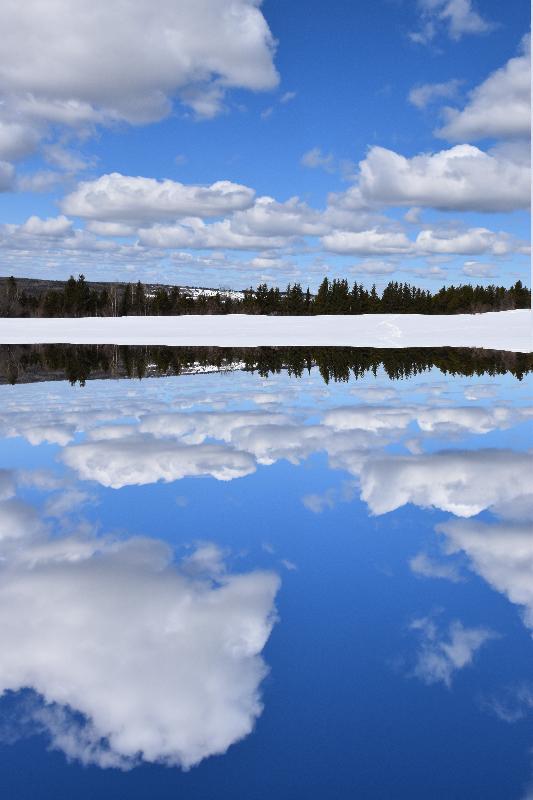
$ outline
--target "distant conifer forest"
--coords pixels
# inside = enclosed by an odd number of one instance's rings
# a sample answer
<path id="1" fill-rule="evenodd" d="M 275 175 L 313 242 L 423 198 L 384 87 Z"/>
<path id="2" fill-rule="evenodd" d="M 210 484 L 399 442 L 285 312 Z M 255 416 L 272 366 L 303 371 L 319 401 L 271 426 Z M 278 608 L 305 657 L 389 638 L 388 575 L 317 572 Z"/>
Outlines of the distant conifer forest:
<path id="1" fill-rule="evenodd" d="M 434 293 L 405 283 L 390 281 L 380 294 L 374 285 L 369 290 L 356 282 L 351 286 L 346 279 L 324 279 L 315 295 L 299 283 L 289 284 L 285 291 L 263 284 L 242 291 L 218 290 L 196 290 L 175 286 L 146 286 L 139 281 L 133 284 L 115 283 L 92 284 L 79 274 L 49 289 L 46 281 L 16 280 L 13 276 L 0 280 L 0 317 L 26 317 L 149 316 L 195 314 L 229 314 L 302 315 L 331 314 L 348 315 L 381 313 L 440 314 L 475 313 L 530 308 L 531 291 L 518 280 L 510 289 L 500 286 L 463 285 L 443 287 Z"/>

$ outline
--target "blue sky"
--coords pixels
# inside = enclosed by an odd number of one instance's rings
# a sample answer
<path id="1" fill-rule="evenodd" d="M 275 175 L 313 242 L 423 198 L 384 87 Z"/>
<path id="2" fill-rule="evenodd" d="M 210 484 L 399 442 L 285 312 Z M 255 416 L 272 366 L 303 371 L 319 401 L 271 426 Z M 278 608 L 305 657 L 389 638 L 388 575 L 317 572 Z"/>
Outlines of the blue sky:
<path id="1" fill-rule="evenodd" d="M 62 278 L 82 270 L 89 278 L 136 279 L 238 288 L 263 281 L 280 285 L 297 280 L 314 288 L 325 273 L 380 285 L 394 278 L 434 287 L 443 283 L 529 280 L 529 49 L 527 41 L 530 13 L 528 0 L 512 0 L 505 4 L 487 0 L 334 0 L 330 3 L 230 0 L 166 0 L 120 4 L 34 0 L 19 6 L 9 4 L 2 16 L 6 45 L 0 58 L 0 271 L 4 274 Z"/>
<path id="2" fill-rule="evenodd" d="M 299 380 L 284 373 L 268 378 L 239 372 L 142 380 L 88 381 L 84 388 L 63 382 L 0 387 L 0 631 L 4 648 L 0 668 L 0 792 L 18 800 L 88 798 L 273 798 L 373 797 L 423 798 L 476 797 L 524 799 L 530 784 L 533 694 L 531 664 L 533 613 L 530 461 L 531 383 L 508 375 L 446 378 L 436 369 L 408 380 L 390 381 L 381 369 L 355 382 L 324 384 L 316 369 Z"/>

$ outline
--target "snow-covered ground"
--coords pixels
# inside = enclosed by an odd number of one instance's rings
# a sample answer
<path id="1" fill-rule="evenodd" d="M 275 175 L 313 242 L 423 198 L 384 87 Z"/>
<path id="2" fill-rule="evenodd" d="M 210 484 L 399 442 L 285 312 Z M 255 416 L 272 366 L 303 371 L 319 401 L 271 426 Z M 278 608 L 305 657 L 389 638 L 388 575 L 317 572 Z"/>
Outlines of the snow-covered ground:
<path id="1" fill-rule="evenodd" d="M 239 315 L 214 316 L 136 317 L 64 319 L 0 319 L 0 344 L 30 343 L 155 344 L 179 346 L 342 346 L 365 347 L 476 347 L 524 352 L 533 352 L 533 316 L 530 310 L 519 310 L 473 315 L 390 315 L 278 317 Z"/>

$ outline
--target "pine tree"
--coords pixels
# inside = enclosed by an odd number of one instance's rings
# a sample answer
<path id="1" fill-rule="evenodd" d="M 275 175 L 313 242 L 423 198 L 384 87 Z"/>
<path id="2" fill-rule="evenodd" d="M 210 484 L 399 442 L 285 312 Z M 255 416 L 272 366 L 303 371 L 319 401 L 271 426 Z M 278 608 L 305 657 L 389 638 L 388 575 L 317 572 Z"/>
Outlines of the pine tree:
<path id="1" fill-rule="evenodd" d="M 326 276 L 320 285 L 315 301 L 315 310 L 317 314 L 324 314 L 329 313 L 329 297 L 330 291 L 328 278 Z"/>

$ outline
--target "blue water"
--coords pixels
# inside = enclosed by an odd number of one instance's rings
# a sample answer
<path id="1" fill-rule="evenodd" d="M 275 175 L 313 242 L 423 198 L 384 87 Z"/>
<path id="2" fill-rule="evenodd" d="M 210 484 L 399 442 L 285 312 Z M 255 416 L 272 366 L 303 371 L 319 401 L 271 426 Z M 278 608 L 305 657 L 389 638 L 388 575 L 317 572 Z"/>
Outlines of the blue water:
<path id="1" fill-rule="evenodd" d="M 533 744 L 533 542 L 532 509 L 533 383 L 512 377 L 446 378 L 435 370 L 410 380 L 391 381 L 381 372 L 352 383 L 324 385 L 316 371 L 301 380 L 282 373 L 267 380 L 245 373 L 194 375 L 138 381 L 93 381 L 81 389 L 62 382 L 0 387 L 0 664 L 0 793 L 8 799 L 135 798 L 405 798 L 526 798 L 532 777 L 530 752 Z"/>

